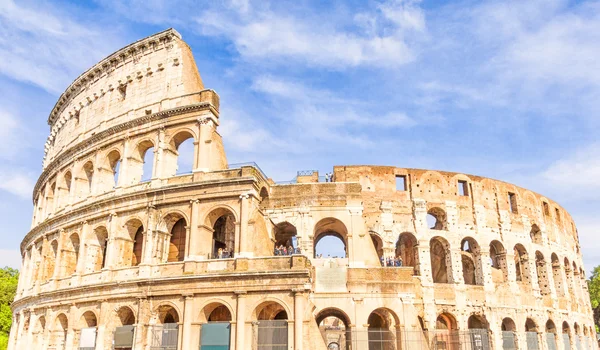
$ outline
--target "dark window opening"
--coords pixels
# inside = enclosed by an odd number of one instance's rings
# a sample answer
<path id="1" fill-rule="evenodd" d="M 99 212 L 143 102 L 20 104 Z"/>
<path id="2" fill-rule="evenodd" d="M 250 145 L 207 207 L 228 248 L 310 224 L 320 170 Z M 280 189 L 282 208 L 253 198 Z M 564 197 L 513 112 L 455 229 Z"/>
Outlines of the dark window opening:
<path id="1" fill-rule="evenodd" d="M 458 194 L 461 196 L 469 196 L 469 192 L 468 185 L 467 181 L 461 180 L 459 180 L 458 183 Z"/>
<path id="2" fill-rule="evenodd" d="M 550 215 L 549 210 L 549 206 L 547 202 L 543 202 L 543 206 L 544 214 L 548 216 Z"/>
<path id="3" fill-rule="evenodd" d="M 516 195 L 513 193 L 509 192 L 508 194 L 509 198 L 510 209 L 512 213 L 518 213 L 517 200 Z"/>
<path id="4" fill-rule="evenodd" d="M 559 222 L 561 222 L 560 211 L 558 208 L 555 208 L 556 217 L 556 221 Z"/>
<path id="5" fill-rule="evenodd" d="M 398 175 L 395 177 L 396 181 L 396 190 L 399 191 L 406 191 L 406 176 L 402 175 Z"/>
<path id="6" fill-rule="evenodd" d="M 118 87 L 118 92 L 119 90 L 122 99 L 124 100 L 126 98 L 127 86 L 128 85 L 122 85 Z"/>

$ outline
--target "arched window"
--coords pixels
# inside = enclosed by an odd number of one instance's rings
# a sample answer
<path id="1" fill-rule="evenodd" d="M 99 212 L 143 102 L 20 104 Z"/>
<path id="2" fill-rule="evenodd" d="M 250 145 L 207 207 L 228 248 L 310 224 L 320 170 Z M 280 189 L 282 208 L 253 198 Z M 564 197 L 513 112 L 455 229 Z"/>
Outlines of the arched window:
<path id="1" fill-rule="evenodd" d="M 504 318 L 501 327 L 502 333 L 503 349 L 517 349 L 517 340 L 516 325 L 514 321 L 510 318 Z"/>
<path id="2" fill-rule="evenodd" d="M 72 174 L 69 170 L 64 174 L 63 179 L 63 186 L 64 184 L 63 190 L 59 196 L 60 203 L 60 207 L 61 206 L 68 204 L 71 195 L 72 179 Z"/>
<path id="3" fill-rule="evenodd" d="M 520 244 L 516 244 L 514 248 L 514 257 L 516 276 L 516 281 L 523 282 L 527 284 L 531 284 L 531 277 L 529 269 L 529 260 L 526 249 Z"/>
<path id="4" fill-rule="evenodd" d="M 538 332 L 537 324 L 530 318 L 527 318 L 525 325 L 525 332 L 527 343 L 527 344 L 531 346 L 531 348 L 538 349 L 539 349 L 539 345 Z"/>
<path id="5" fill-rule="evenodd" d="M 545 335 L 546 339 L 545 339 L 548 346 L 548 349 L 557 349 L 557 332 L 556 327 L 553 321 L 549 319 L 546 323 L 545 330 Z"/>
<path id="6" fill-rule="evenodd" d="M 134 237 L 133 242 L 133 253 L 132 255 L 131 266 L 138 266 L 143 260 L 143 253 L 144 233 L 144 229 L 141 225 L 137 230 Z"/>
<path id="7" fill-rule="evenodd" d="M 320 257 L 327 258 L 327 257 L 334 258 L 347 258 L 347 245 L 346 247 L 347 231 L 346 227 L 340 220 L 333 218 L 326 218 L 321 220 L 315 225 L 314 236 L 314 257 L 316 258 Z"/>
<path id="8" fill-rule="evenodd" d="M 60 313 L 56 319 L 50 335 L 49 344 L 49 348 L 58 349 L 64 349 L 66 345 L 67 332 L 68 328 L 68 320 L 65 314 Z"/>
<path id="9" fill-rule="evenodd" d="M 284 255 L 284 247 L 286 248 L 285 250 L 289 255 L 289 249 L 291 246 L 295 253 L 299 247 L 297 240 L 297 231 L 295 227 L 288 222 L 283 222 L 275 225 L 275 236 L 274 251 L 274 255 Z"/>
<path id="10" fill-rule="evenodd" d="M 470 285 L 483 285 L 483 276 L 481 264 L 481 259 L 480 248 L 477 242 L 472 237 L 467 237 L 462 240 L 461 245 L 461 256 L 463 272 L 464 283 Z"/>
<path id="11" fill-rule="evenodd" d="M 87 255 L 89 259 L 92 263 L 91 266 L 88 266 L 88 272 L 96 272 L 100 270 L 105 267 L 106 259 L 107 242 L 108 238 L 108 233 L 106 228 L 101 226 L 94 229 L 92 241 L 89 244 L 87 250 Z"/>
<path id="12" fill-rule="evenodd" d="M 383 243 L 381 239 L 376 233 L 372 232 L 370 235 L 373 246 L 376 252 L 379 259 L 381 260 L 383 256 Z"/>
<path id="13" fill-rule="evenodd" d="M 414 268 L 414 274 L 419 276 L 418 261 L 419 258 L 418 253 L 418 242 L 416 238 L 411 232 L 405 232 L 400 234 L 397 242 L 396 243 L 396 251 L 395 255 L 402 259 L 402 266 L 410 266 Z"/>
<path id="14" fill-rule="evenodd" d="M 79 182 L 77 187 L 79 194 L 79 198 L 85 198 L 92 193 L 92 189 L 94 174 L 94 167 L 93 162 L 89 161 L 84 164 L 82 168 L 82 172 L 79 178 Z"/>
<path id="15" fill-rule="evenodd" d="M 531 228 L 530 235 L 532 242 L 536 244 L 542 244 L 542 235 L 541 231 L 537 225 L 535 224 L 533 224 Z"/>
<path id="16" fill-rule="evenodd" d="M 186 225 L 185 219 L 181 218 L 174 224 L 171 230 L 171 234 L 167 262 L 174 262 L 183 261 L 185 257 L 186 237 L 187 230 Z"/>
<path id="17" fill-rule="evenodd" d="M 252 319 L 254 321 L 258 321 L 257 338 L 256 337 L 257 346 L 252 348 L 263 349 L 269 349 L 274 347 L 268 346 L 271 344 L 279 344 L 281 349 L 288 349 L 288 315 L 284 308 L 279 303 L 268 301 L 257 306 L 253 314 Z"/>
<path id="18" fill-rule="evenodd" d="M 166 153 L 167 159 L 167 175 L 171 176 L 192 173 L 195 162 L 194 160 L 195 148 L 195 140 L 193 135 L 187 131 L 182 131 L 175 135 L 171 140 L 169 149 L 170 153 Z"/>
<path id="19" fill-rule="evenodd" d="M 430 242 L 430 255 L 433 283 L 447 283 L 452 282 L 452 267 L 449 244 L 443 237 L 433 237 Z"/>
<path id="20" fill-rule="evenodd" d="M 565 294 L 563 286 L 563 278 L 561 270 L 561 265 L 557 255 L 554 253 L 552 253 L 551 258 L 552 270 L 555 289 L 558 296 L 564 296 Z"/>
<path id="21" fill-rule="evenodd" d="M 214 210 L 208 215 L 206 225 L 213 228 L 212 243 L 212 249 L 211 258 L 214 259 L 233 258 L 235 249 L 235 234 L 236 220 L 234 214 L 229 210 L 224 208 L 220 208 Z"/>
<path id="22" fill-rule="evenodd" d="M 568 294 L 572 299 L 576 299 L 575 298 L 573 287 L 573 274 L 569 260 L 565 257 L 564 260 L 564 270 L 566 279 L 567 289 L 569 294 Z"/>
<path id="23" fill-rule="evenodd" d="M 398 342 L 400 338 L 399 329 L 397 329 L 399 322 L 397 315 L 391 310 L 384 308 L 375 309 L 369 316 L 368 321 L 368 348 L 374 350 L 395 349 L 400 347 Z"/>
<path id="24" fill-rule="evenodd" d="M 427 223 L 429 228 L 433 230 L 447 230 L 447 218 L 446 214 L 444 210 L 438 207 L 435 207 L 428 210 L 427 214 Z"/>
<path id="25" fill-rule="evenodd" d="M 346 313 L 336 308 L 328 308 L 319 312 L 315 318 L 328 350 L 352 350 L 352 334 L 350 326 L 351 324 L 350 320 Z"/>
<path id="26" fill-rule="evenodd" d="M 541 294 L 546 295 L 550 294 L 551 289 L 550 288 L 547 272 L 547 268 L 545 259 L 543 255 L 540 251 L 536 251 L 536 271 Z"/>
<path id="27" fill-rule="evenodd" d="M 124 225 L 127 231 L 127 240 L 123 240 L 122 247 L 116 251 L 122 250 L 122 254 L 117 254 L 117 258 L 120 260 L 117 266 L 137 266 L 143 262 L 143 255 L 145 235 L 145 229 L 141 221 L 136 218 L 134 218 L 127 221 L 128 222 Z M 111 247 L 111 251 L 116 249 L 112 248 Z M 116 244 L 120 243 L 115 242 Z"/>
<path id="28" fill-rule="evenodd" d="M 128 175 L 130 178 L 131 184 L 148 181 L 153 177 L 155 151 L 153 142 L 146 140 L 139 143 L 133 151 L 131 156 L 128 160 Z"/>
<path id="29" fill-rule="evenodd" d="M 490 243 L 490 261 L 492 268 L 492 278 L 494 283 L 500 283 L 504 282 L 508 280 L 507 264 L 506 255 L 506 251 L 503 245 L 499 241 L 495 240 Z"/>
<path id="30" fill-rule="evenodd" d="M 53 240 L 50 244 L 50 254 L 48 258 L 46 259 L 44 267 L 45 272 L 44 275 L 44 281 L 47 281 L 53 277 L 57 259 L 58 257 L 58 244 L 57 240 Z"/>
<path id="31" fill-rule="evenodd" d="M 454 316 L 448 313 L 443 313 L 438 316 L 436 321 L 435 338 L 435 343 L 440 347 L 451 350 L 456 350 L 460 349 L 460 345 L 457 332 L 457 324 Z"/>
<path id="32" fill-rule="evenodd" d="M 65 276 L 71 276 L 77 271 L 77 267 L 79 259 L 80 240 L 78 233 L 74 233 L 68 238 L 66 246 L 63 250 L 63 254 L 65 271 Z"/>

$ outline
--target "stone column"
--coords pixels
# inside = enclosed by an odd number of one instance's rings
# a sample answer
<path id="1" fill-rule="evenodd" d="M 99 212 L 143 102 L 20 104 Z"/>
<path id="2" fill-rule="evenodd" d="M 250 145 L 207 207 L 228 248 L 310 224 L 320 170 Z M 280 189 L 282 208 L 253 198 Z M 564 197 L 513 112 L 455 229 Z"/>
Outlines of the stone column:
<path id="1" fill-rule="evenodd" d="M 294 350 L 303 350 L 303 342 L 304 336 L 303 332 L 304 298 L 304 290 L 295 290 L 294 293 Z"/>
<path id="2" fill-rule="evenodd" d="M 75 327 L 78 324 L 77 311 L 75 304 L 70 305 L 67 332 L 65 344 L 65 349 L 77 349 L 79 344 L 75 344 L 75 334 L 77 330 Z"/>
<path id="3" fill-rule="evenodd" d="M 138 298 L 138 310 L 136 320 L 136 324 L 134 344 L 133 349 L 136 350 L 141 350 L 146 348 L 146 346 L 149 346 L 149 337 L 151 336 L 150 331 L 150 326 L 146 327 L 145 320 L 147 319 L 146 315 L 150 313 L 148 302 L 148 299 L 144 298 Z M 144 340 L 146 337 L 146 341 Z M 147 335 L 147 337 L 144 336 Z"/>
<path id="4" fill-rule="evenodd" d="M 161 127 L 159 130 L 155 150 L 155 155 L 153 160 L 154 164 L 153 165 L 153 170 L 152 179 L 162 178 L 165 173 L 165 169 L 162 167 L 166 166 L 164 160 L 164 151 L 165 143 L 164 145 L 165 133 L 165 128 Z"/>
<path id="5" fill-rule="evenodd" d="M 492 267 L 488 262 L 490 259 L 490 255 L 489 250 L 479 248 L 480 251 L 479 256 L 481 268 L 482 278 L 483 283 L 484 287 L 484 290 L 489 291 L 493 291 L 495 288 L 492 278 Z"/>
<path id="6" fill-rule="evenodd" d="M 152 229 L 154 222 L 153 218 L 156 210 L 153 206 L 148 206 L 148 220 L 146 224 L 146 233 L 144 238 L 143 251 L 143 256 L 142 263 L 146 265 L 153 264 L 154 259 L 153 259 L 156 242 L 155 241 L 155 237 L 154 230 Z"/>
<path id="7" fill-rule="evenodd" d="M 90 225 L 85 221 L 83 221 L 82 224 L 80 239 L 79 250 L 77 253 L 78 259 L 75 273 L 79 275 L 83 274 L 85 271 L 85 267 L 87 255 L 87 238 L 89 234 Z"/>
<path id="8" fill-rule="evenodd" d="M 186 256 L 186 260 L 199 260 L 199 256 L 201 255 L 201 245 L 203 241 L 200 236 L 199 221 L 199 208 L 200 202 L 197 198 L 196 200 L 190 200 L 191 208 L 189 228 L 187 243 L 189 248 Z"/>
<path id="9" fill-rule="evenodd" d="M 118 247 L 115 247 L 115 239 L 118 235 L 118 218 L 117 214 L 113 212 L 110 215 L 108 219 L 109 221 L 107 226 L 108 230 L 108 235 L 106 243 L 106 254 L 105 258 L 104 269 L 112 269 L 115 267 L 116 263 L 115 259 L 116 257 L 115 251 Z"/>
<path id="10" fill-rule="evenodd" d="M 252 253 L 247 251 L 249 250 L 246 245 L 248 228 L 248 200 L 250 196 L 249 194 L 243 194 L 239 196 L 240 200 L 240 219 L 239 226 L 240 224 L 239 235 L 239 251 L 235 257 L 247 257 L 252 255 Z"/>
<path id="11" fill-rule="evenodd" d="M 196 155 L 194 163 L 194 172 L 201 171 L 206 172 L 210 170 L 210 167 L 212 155 L 211 153 L 212 147 L 211 143 L 212 141 L 212 131 L 214 128 L 214 123 L 210 117 L 202 117 L 198 119 L 199 137 L 195 145 Z"/>
<path id="12" fill-rule="evenodd" d="M 237 297 L 237 307 L 236 330 L 236 341 L 235 350 L 245 350 L 249 348 L 245 344 L 245 325 L 246 291 L 237 291 L 233 293 L 235 293 Z"/>
<path id="13" fill-rule="evenodd" d="M 104 346 L 106 334 L 106 326 L 110 321 L 110 311 L 108 308 L 108 304 L 106 300 L 100 300 L 100 309 L 97 322 L 96 346 L 96 349 L 100 350 L 104 350 L 105 348 Z"/>
<path id="14" fill-rule="evenodd" d="M 194 299 L 193 294 L 189 295 L 185 295 L 184 298 L 185 298 L 183 316 L 183 326 L 182 333 L 183 331 L 182 340 L 182 350 L 194 350 L 198 347 L 192 344 L 192 321 L 194 317 L 193 310 Z"/>
<path id="15" fill-rule="evenodd" d="M 450 249 L 449 253 L 451 257 L 451 265 L 450 270 L 448 274 L 448 282 L 456 284 L 464 284 L 463 272 L 462 265 L 462 256 L 460 248 L 456 249 Z"/>
<path id="16" fill-rule="evenodd" d="M 114 184 L 116 188 L 128 186 L 132 182 L 129 179 L 129 154 L 130 140 L 127 135 L 123 144 L 123 150 L 121 156 L 121 162 L 119 170 L 118 179 L 118 183 Z"/>
<path id="17" fill-rule="evenodd" d="M 19 325 L 20 318 L 18 316 L 20 315 L 15 313 L 14 315 L 13 313 L 13 319 L 12 323 L 17 327 L 11 327 L 9 334 L 8 345 L 8 350 L 18 350 L 17 346 L 17 342 L 18 332 L 17 330 Z"/>

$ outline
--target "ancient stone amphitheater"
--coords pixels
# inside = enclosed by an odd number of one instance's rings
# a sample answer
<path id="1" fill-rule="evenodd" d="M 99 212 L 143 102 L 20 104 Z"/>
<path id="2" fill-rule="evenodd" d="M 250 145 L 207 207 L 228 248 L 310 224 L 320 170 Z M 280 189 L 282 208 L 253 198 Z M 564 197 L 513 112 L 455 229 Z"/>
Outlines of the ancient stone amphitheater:
<path id="1" fill-rule="evenodd" d="M 48 119 L 51 131 L 46 144 L 43 171 L 33 191 L 34 210 L 32 227 L 21 243 L 23 262 L 16 300 L 9 349 L 239 349 L 351 350 L 370 349 L 596 349 L 592 316 L 576 228 L 569 213 L 549 198 L 501 181 L 458 173 L 380 166 L 334 166 L 332 178 L 324 182 L 316 171 L 301 171 L 293 182 L 277 183 L 266 176 L 256 164 L 228 164 L 220 134 L 219 95 L 204 87 L 190 49 L 175 30 L 169 29 L 136 42 L 110 55 L 77 78 L 60 97 Z M 321 239 L 341 244 L 343 254 L 331 257 L 327 246 L 317 249 Z M 184 162 L 190 163 L 190 172 L 182 173 Z M 186 142 L 194 152 L 180 151 Z"/>

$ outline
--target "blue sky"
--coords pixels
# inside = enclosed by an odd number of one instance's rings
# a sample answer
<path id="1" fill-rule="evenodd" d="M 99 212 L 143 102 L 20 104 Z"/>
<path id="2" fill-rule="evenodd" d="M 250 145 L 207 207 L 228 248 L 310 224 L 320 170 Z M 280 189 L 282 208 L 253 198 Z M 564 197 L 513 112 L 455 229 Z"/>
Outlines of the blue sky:
<path id="1" fill-rule="evenodd" d="M 0 265 L 19 266 L 19 242 L 29 229 L 32 208 L 31 189 L 41 170 L 42 151 L 49 129 L 45 121 L 58 96 L 79 74 L 104 57 L 131 42 L 173 26 L 192 48 L 206 87 L 214 89 L 221 95 L 221 127 L 229 162 L 256 161 L 267 174 L 278 180 L 290 180 L 299 169 L 331 171 L 334 164 L 378 164 L 447 170 L 498 178 L 537 191 L 561 203 L 573 215 L 580 233 L 586 271 L 600 264 L 600 240 L 596 239 L 600 201 L 600 116 L 600 2 L 548 0 L 508 1 L 332 1 L 324 6 L 322 1 L 183 1 L 161 0 L 73 2 L 54 1 L 0 0 L 0 202 L 1 228 Z"/>

